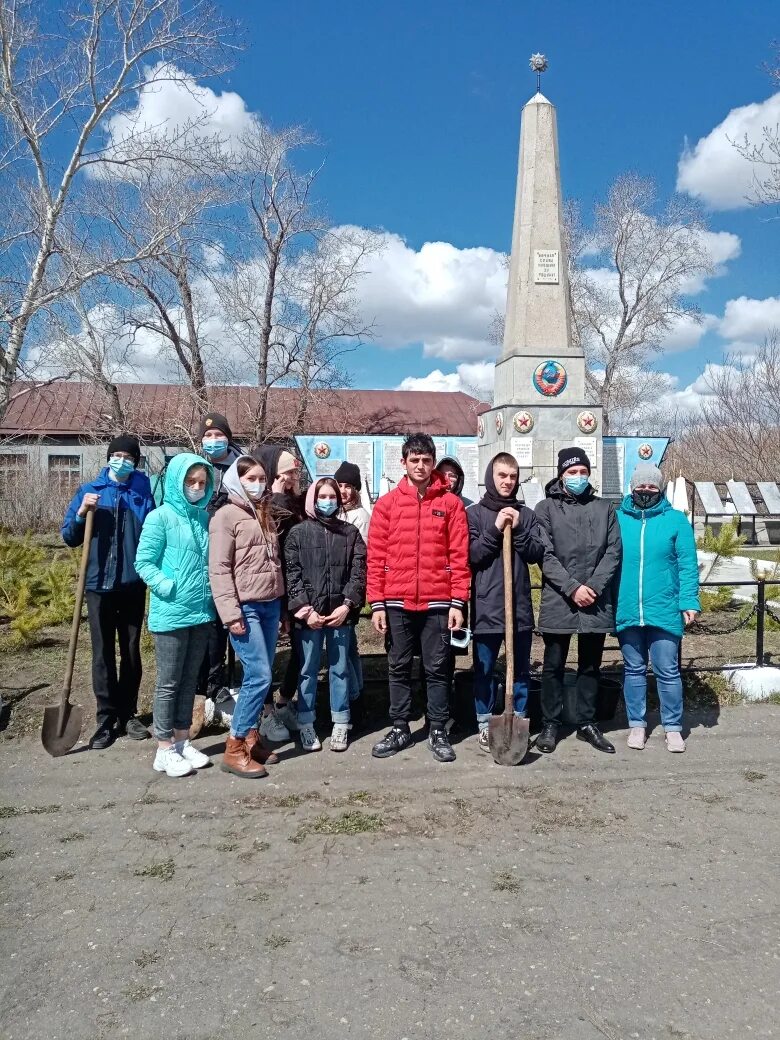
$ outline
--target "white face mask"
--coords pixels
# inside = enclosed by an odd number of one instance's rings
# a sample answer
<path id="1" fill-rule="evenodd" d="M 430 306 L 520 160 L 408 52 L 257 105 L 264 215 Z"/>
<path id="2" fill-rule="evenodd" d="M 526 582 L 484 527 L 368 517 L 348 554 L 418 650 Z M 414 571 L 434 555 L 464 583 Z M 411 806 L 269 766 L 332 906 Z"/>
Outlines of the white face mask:
<path id="1" fill-rule="evenodd" d="M 241 481 L 242 485 L 247 494 L 250 498 L 255 499 L 261 498 L 265 491 L 266 483 L 261 481 L 247 482 Z"/>
<path id="2" fill-rule="evenodd" d="M 195 504 L 200 501 L 205 497 L 205 490 L 196 488 L 184 487 L 184 495 L 191 504 Z"/>

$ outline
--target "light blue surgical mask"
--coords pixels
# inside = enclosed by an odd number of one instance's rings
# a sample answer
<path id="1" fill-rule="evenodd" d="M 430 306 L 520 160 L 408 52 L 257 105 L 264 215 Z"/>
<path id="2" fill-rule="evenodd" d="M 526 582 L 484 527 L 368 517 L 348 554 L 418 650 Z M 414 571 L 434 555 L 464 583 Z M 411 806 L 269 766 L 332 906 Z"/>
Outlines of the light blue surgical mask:
<path id="1" fill-rule="evenodd" d="M 120 456 L 112 456 L 108 461 L 109 468 L 118 479 L 125 479 L 134 471 L 135 467 L 132 461 Z"/>
<path id="2" fill-rule="evenodd" d="M 334 514 L 338 507 L 337 501 L 333 499 L 318 498 L 316 503 L 317 511 L 326 516 L 330 516 Z"/>
<path id="3" fill-rule="evenodd" d="M 202 441 L 202 448 L 206 455 L 210 457 L 218 458 L 226 453 L 228 446 L 228 441 L 225 437 L 218 439 L 213 439 Z"/>
<path id="4" fill-rule="evenodd" d="M 263 495 L 267 483 L 258 481 L 250 482 L 242 482 L 242 486 L 251 499 L 259 499 Z"/>
<path id="5" fill-rule="evenodd" d="M 574 495 L 580 495 L 586 490 L 589 484 L 589 477 L 584 475 L 579 476 L 574 476 L 564 477 L 564 486 Z"/>
<path id="6" fill-rule="evenodd" d="M 193 504 L 200 502 L 205 496 L 205 490 L 196 488 L 184 487 L 184 493 L 187 501 Z"/>

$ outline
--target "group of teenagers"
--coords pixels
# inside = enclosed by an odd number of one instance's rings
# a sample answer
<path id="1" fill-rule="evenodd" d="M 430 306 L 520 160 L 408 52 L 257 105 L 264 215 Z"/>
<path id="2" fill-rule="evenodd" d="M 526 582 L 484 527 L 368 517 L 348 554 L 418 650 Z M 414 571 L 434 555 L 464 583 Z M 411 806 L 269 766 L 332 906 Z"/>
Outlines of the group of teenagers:
<path id="1" fill-rule="evenodd" d="M 544 499 L 532 510 L 519 498 L 519 466 L 511 454 L 498 453 L 486 467 L 483 496 L 473 504 L 461 496 L 465 476 L 456 458 L 437 459 L 433 439 L 423 432 L 410 435 L 402 445 L 403 478 L 368 511 L 361 503 L 362 480 L 358 466 L 344 461 L 332 477 L 317 477 L 302 496 L 300 463 L 288 449 L 266 445 L 249 454 L 236 446 L 226 417 L 209 412 L 195 434 L 199 453 L 182 451 L 168 462 L 157 494 L 140 468 L 140 442 L 130 435 L 117 436 L 108 446 L 107 465 L 95 480 L 81 486 L 69 505 L 61 531 L 68 546 L 82 545 L 88 511 L 95 510 L 86 584 L 97 725 L 90 747 L 106 749 L 121 735 L 144 740 L 150 733 L 137 715 L 141 670 L 140 640 L 149 590 L 148 630 L 153 634 L 156 664 L 152 732 L 157 744 L 153 769 L 177 778 L 211 763 L 190 741 L 196 699 L 230 724 L 221 769 L 240 777 L 261 778 L 279 760 L 273 749 L 297 733 L 304 751 L 320 751 L 315 705 L 322 654 L 326 654 L 332 728 L 330 750 L 346 751 L 352 727 L 362 720 L 362 673 L 355 626 L 367 602 L 374 630 L 384 636 L 388 659 L 390 729 L 372 748 L 373 757 L 387 758 L 411 746 L 413 660 L 419 655 L 427 700 L 428 748 L 438 762 L 456 759 L 449 735 L 455 646 L 471 638 L 478 747 L 488 752 L 488 725 L 497 703 L 497 663 L 506 632 L 503 549 L 505 528 L 510 527 L 513 576 L 514 713 L 522 718 L 527 712 L 532 634 L 536 626 L 544 641 L 541 687 L 542 728 L 535 741 L 537 752 L 554 752 L 563 712 L 565 672 L 572 636 L 577 636 L 576 736 L 604 753 L 616 751 L 595 722 L 600 669 L 606 634 L 617 633 L 624 660 L 624 693 L 632 750 L 646 746 L 647 661 L 653 663 L 667 750 L 684 752 L 679 647 L 683 632 L 699 610 L 697 556 L 691 525 L 667 501 L 658 467 L 640 462 L 631 477 L 631 491 L 618 506 L 598 497 L 590 483 L 591 461 L 578 447 L 562 449 Z M 292 651 L 278 691 L 271 685 L 278 633 L 289 631 Z M 243 669 L 237 698 L 224 685 L 228 638 Z M 540 610 L 535 625 L 529 570 L 538 563 L 543 577 Z"/>

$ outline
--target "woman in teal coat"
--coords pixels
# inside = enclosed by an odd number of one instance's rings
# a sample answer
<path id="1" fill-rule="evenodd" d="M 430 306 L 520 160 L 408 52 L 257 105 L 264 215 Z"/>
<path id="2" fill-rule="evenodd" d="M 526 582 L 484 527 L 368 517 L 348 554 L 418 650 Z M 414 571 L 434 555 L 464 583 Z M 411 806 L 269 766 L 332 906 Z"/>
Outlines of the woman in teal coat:
<path id="1" fill-rule="evenodd" d="M 629 726 L 628 747 L 635 749 L 644 749 L 646 737 L 646 694 L 648 657 L 652 663 L 658 691 L 667 750 L 682 753 L 686 747 L 682 735 L 683 690 L 679 666 L 679 649 L 684 627 L 693 620 L 700 609 L 697 552 L 692 528 L 684 513 L 673 509 L 661 491 L 662 477 L 660 470 L 650 463 L 639 463 L 631 478 L 631 494 L 625 497 L 618 511 L 623 548 L 623 556 L 616 615 L 616 627 L 624 661 L 624 694 Z"/>
<path id="2" fill-rule="evenodd" d="M 199 456 L 185 452 L 175 456 L 168 465 L 165 478 L 164 504 L 150 513 L 144 523 L 136 556 L 136 571 L 150 589 L 151 597 L 148 626 L 154 637 L 157 673 L 153 709 L 153 730 L 159 744 L 152 768 L 171 777 L 183 776 L 210 764 L 210 760 L 189 742 L 196 685 L 210 626 L 216 616 L 208 578 L 208 505 L 213 489 L 213 468 Z"/>

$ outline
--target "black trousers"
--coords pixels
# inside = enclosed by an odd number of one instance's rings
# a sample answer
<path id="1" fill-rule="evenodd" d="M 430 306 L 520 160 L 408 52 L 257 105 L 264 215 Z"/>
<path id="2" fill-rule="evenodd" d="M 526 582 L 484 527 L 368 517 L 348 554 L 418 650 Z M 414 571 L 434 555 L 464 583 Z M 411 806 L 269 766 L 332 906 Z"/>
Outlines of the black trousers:
<path id="1" fill-rule="evenodd" d="M 226 685 L 225 662 L 228 640 L 228 631 L 218 617 L 209 627 L 206 649 L 198 678 L 197 695 L 206 696 L 216 700 L 220 689 Z"/>
<path id="2" fill-rule="evenodd" d="M 142 671 L 140 643 L 146 600 L 146 586 L 139 582 L 106 592 L 87 591 L 86 597 L 92 647 L 92 685 L 97 704 L 97 725 L 112 725 L 115 721 L 125 722 L 136 714 Z M 117 641 L 119 646 L 120 664 L 117 670 L 116 649 Z"/>
<path id="3" fill-rule="evenodd" d="M 593 633 L 577 635 L 578 666 L 576 683 L 577 703 L 577 725 L 582 726 L 594 721 L 601 663 L 607 633 Z M 543 662 L 541 688 L 541 702 L 543 722 L 559 724 L 563 706 L 565 666 L 571 639 L 571 634 L 557 634 L 543 633 L 545 648 Z"/>
<path id="4" fill-rule="evenodd" d="M 390 705 L 390 718 L 392 723 L 408 723 L 411 716 L 413 658 L 419 647 L 426 682 L 427 716 L 433 726 L 444 726 L 449 717 L 449 692 L 451 679 L 450 658 L 450 635 L 448 627 L 448 611 L 409 611 L 398 608 L 388 608 L 387 613 L 388 635 L 387 639 Z"/>

